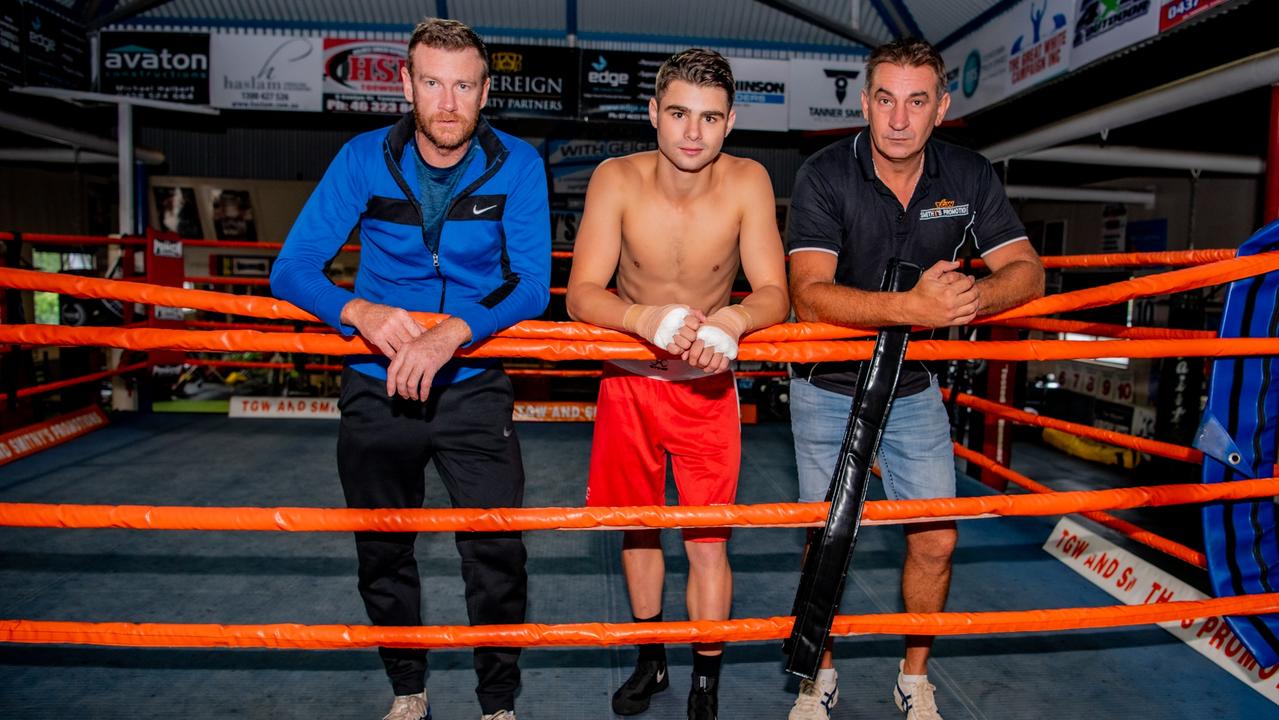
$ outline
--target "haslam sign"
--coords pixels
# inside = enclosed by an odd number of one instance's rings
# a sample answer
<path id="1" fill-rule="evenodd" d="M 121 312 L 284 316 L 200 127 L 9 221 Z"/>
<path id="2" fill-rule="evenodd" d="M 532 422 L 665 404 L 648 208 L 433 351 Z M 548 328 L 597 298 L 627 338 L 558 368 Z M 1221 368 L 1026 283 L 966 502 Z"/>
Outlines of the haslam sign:
<path id="1" fill-rule="evenodd" d="M 232 109 L 299 111 L 319 111 L 323 109 L 324 54 L 321 40 L 315 38 L 226 34 L 213 34 L 210 41 L 211 66 L 210 101 L 213 106 Z"/>

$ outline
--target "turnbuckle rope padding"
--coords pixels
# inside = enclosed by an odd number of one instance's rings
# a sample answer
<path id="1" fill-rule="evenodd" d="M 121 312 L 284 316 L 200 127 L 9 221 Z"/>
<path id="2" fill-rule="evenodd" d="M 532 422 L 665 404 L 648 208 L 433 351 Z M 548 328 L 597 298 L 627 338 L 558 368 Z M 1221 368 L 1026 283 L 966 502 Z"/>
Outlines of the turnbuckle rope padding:
<path id="1" fill-rule="evenodd" d="M 899 326 L 880 329 L 872 356 L 860 374 L 839 456 L 827 497 L 831 504 L 825 527 L 816 531 L 806 550 L 801 577 L 792 612 L 796 619 L 783 650 L 789 657 L 786 668 L 788 672 L 810 679 L 815 678 L 842 592 L 860 526 L 872 465 L 891 407 L 909 339 L 909 326 Z M 883 291 L 904 292 L 914 287 L 920 277 L 921 267 L 893 258 L 889 261 L 881 286 Z"/>
<path id="2" fill-rule="evenodd" d="M 1202 480 L 1208 484 L 1270 475 L 1279 459 L 1276 449 L 1279 432 L 1279 355 L 1256 357 L 1228 357 L 1214 361 L 1203 422 L 1193 444 L 1204 453 Z M 1220 598 L 1270 592 L 1279 586 L 1279 537 L 1276 530 L 1276 507 L 1271 499 L 1210 503 L 1202 508 L 1205 553 L 1213 594 Z M 1279 271 L 1233 281 L 1229 287 L 1218 336 L 1225 339 L 1279 336 Z M 1270 613 L 1253 616 L 1225 618 L 1231 629 L 1255 659 L 1265 667 L 1279 662 L 1279 614 Z M 1238 254 L 1245 258 L 1279 249 L 1279 222 L 1272 222 L 1243 243 Z"/>

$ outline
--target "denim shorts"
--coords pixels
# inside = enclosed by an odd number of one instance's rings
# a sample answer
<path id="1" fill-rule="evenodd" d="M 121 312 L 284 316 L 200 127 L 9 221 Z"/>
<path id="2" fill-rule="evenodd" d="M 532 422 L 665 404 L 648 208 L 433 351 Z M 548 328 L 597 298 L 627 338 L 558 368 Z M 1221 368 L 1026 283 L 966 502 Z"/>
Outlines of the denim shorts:
<path id="1" fill-rule="evenodd" d="M 929 388 L 913 395 L 894 399 L 877 457 L 887 498 L 895 500 L 955 497 L 956 473 L 948 416 L 934 377 Z M 852 398 L 817 387 L 803 379 L 793 378 L 790 383 L 790 411 L 798 474 L 800 503 L 825 501 L 831 483 L 851 408 Z"/>

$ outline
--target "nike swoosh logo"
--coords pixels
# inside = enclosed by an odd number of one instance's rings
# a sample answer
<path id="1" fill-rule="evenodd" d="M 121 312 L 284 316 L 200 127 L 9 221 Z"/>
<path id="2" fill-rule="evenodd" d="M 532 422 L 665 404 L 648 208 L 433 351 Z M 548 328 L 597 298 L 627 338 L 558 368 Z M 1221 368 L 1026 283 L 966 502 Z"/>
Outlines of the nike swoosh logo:
<path id="1" fill-rule="evenodd" d="M 472 208 L 472 214 L 478 216 L 484 213 L 497 207 L 497 204 L 496 204 L 481 208 L 477 206 Z"/>
<path id="2" fill-rule="evenodd" d="M 511 436 L 513 432 L 513 428 L 509 427 L 503 429 L 503 436 L 508 438 Z"/>
<path id="3" fill-rule="evenodd" d="M 664 670 L 659 670 L 656 676 L 656 682 L 658 683 L 662 682 L 665 677 L 666 671 Z"/>

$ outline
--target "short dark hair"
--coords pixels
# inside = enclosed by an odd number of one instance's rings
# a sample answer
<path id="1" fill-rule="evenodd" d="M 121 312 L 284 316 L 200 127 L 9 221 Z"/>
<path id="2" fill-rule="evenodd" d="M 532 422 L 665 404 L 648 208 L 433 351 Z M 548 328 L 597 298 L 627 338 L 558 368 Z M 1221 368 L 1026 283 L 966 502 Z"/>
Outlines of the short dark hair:
<path id="1" fill-rule="evenodd" d="M 874 71 L 880 65 L 885 63 L 907 67 L 927 67 L 933 69 L 937 76 L 938 99 L 946 92 L 947 80 L 944 60 L 935 47 L 926 41 L 918 38 L 903 38 L 879 46 L 870 54 L 866 66 L 866 86 L 868 90 L 872 88 Z"/>
<path id="2" fill-rule="evenodd" d="M 419 44 L 430 48 L 448 50 L 464 50 L 471 47 L 477 51 L 484 65 L 483 78 L 489 77 L 489 58 L 485 44 L 477 34 L 468 26 L 458 21 L 438 18 L 427 18 L 416 25 L 409 41 L 407 51 L 407 62 L 411 75 L 413 68 L 413 51 Z"/>
<path id="3" fill-rule="evenodd" d="M 657 74 L 655 84 L 655 97 L 659 102 L 672 81 L 679 80 L 701 87 L 719 87 L 727 93 L 729 108 L 734 104 L 735 84 L 731 68 L 727 60 L 716 51 L 697 48 L 691 48 L 671 56 L 663 63 Z"/>

